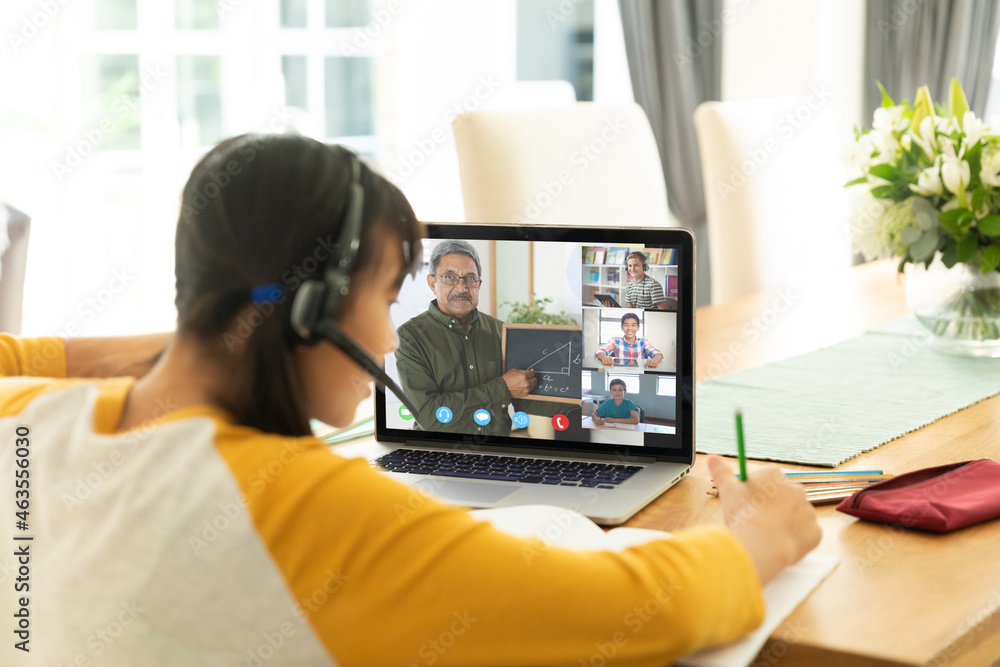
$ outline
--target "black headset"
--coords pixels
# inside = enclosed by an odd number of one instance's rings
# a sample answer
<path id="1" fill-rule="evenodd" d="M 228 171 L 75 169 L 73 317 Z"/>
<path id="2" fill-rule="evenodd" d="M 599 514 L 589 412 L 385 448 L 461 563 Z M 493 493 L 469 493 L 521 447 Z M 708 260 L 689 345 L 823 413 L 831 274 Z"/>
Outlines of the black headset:
<path id="1" fill-rule="evenodd" d="M 291 304 L 290 323 L 292 328 L 304 344 L 313 345 L 325 339 L 341 350 L 375 379 L 379 392 L 387 388 L 400 399 L 410 411 L 415 419 L 419 419 L 419 412 L 412 400 L 359 345 L 337 325 L 335 318 L 350 287 L 350 269 L 356 257 L 360 241 L 364 194 L 360 181 L 360 162 L 356 154 L 345 149 L 352 161 L 352 181 L 349 187 L 349 198 L 343 227 L 337 239 L 333 256 L 328 260 L 322 270 L 322 280 L 314 278 L 304 281 L 297 291 Z"/>

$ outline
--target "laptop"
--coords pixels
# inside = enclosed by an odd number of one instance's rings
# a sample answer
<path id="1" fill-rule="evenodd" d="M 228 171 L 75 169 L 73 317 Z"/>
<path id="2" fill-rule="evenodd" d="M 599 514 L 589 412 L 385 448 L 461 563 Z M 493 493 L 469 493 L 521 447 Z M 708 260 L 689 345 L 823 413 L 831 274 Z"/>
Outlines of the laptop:
<path id="1" fill-rule="evenodd" d="M 423 240 L 423 265 L 415 279 L 407 277 L 391 312 L 395 326 L 422 333 L 401 336 L 400 350 L 385 359 L 385 372 L 403 387 L 421 412 L 416 419 L 397 397 L 380 391 L 375 394 L 375 440 L 361 443 L 351 453 L 363 456 L 389 477 L 451 504 L 479 508 L 542 504 L 570 508 L 603 525 L 620 525 L 688 474 L 694 462 L 694 238 L 686 229 L 669 229 L 427 224 L 427 238 Z M 603 309 L 584 308 L 583 301 L 586 251 L 595 247 L 661 248 L 676 250 L 678 264 L 655 269 L 677 275 L 678 311 L 646 312 L 642 335 L 662 351 L 676 350 L 676 357 L 653 369 L 630 367 L 595 368 L 587 361 L 612 338 L 624 335 L 620 320 Z M 435 291 L 428 287 L 429 261 L 435 246 L 450 240 L 465 241 L 477 252 L 482 266 L 476 320 L 467 331 L 448 317 L 433 317 Z M 583 396 L 602 396 L 613 401 L 611 382 L 625 385 L 625 397 L 642 407 L 644 427 L 637 430 L 584 428 Z M 533 369 L 538 383 L 526 399 L 497 398 L 496 381 L 508 370 L 522 370 Z M 573 322 L 558 324 L 503 324 L 517 303 L 526 304 L 530 298 L 543 301 L 545 312 Z M 492 383 L 488 391 L 474 382 Z"/>

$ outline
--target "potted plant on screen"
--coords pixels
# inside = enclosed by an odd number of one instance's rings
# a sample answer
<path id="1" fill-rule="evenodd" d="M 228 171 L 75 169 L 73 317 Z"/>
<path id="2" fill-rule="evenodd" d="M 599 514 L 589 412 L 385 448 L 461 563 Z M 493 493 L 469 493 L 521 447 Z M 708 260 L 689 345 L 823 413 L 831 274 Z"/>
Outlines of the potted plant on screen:
<path id="1" fill-rule="evenodd" d="M 558 314 L 546 312 L 546 308 L 553 302 L 550 298 L 539 298 L 532 292 L 530 303 L 514 302 L 504 302 L 500 306 L 512 306 L 504 321 L 510 324 L 537 324 L 560 325 L 577 325 L 576 319 L 561 310 Z"/>
<path id="2" fill-rule="evenodd" d="M 857 129 L 850 161 L 861 175 L 845 184 L 861 191 L 852 214 L 850 233 L 852 242 L 867 260 L 896 257 L 900 274 L 906 272 L 906 303 L 923 326 L 933 335 L 936 349 L 975 356 L 1000 356 L 1000 141 L 1000 136 L 970 111 L 961 84 L 952 79 L 946 106 L 935 105 L 926 86 L 918 88 L 912 107 L 907 100 L 897 105 L 882 87 L 883 105 L 875 111 L 871 128 Z"/>

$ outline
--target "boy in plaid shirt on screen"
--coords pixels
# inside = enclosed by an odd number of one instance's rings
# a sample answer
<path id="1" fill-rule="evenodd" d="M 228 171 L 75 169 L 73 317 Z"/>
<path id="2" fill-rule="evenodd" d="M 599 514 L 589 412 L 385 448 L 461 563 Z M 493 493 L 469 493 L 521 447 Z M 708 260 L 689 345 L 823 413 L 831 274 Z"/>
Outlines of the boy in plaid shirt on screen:
<path id="1" fill-rule="evenodd" d="M 639 359 L 647 359 L 645 366 L 649 368 L 655 368 L 663 357 L 662 353 L 654 347 L 644 338 L 637 338 L 639 326 L 639 317 L 632 313 L 626 313 L 621 319 L 624 336 L 614 338 L 596 352 L 595 357 L 606 366 L 613 366 L 615 359 L 628 360 L 638 366 Z"/>

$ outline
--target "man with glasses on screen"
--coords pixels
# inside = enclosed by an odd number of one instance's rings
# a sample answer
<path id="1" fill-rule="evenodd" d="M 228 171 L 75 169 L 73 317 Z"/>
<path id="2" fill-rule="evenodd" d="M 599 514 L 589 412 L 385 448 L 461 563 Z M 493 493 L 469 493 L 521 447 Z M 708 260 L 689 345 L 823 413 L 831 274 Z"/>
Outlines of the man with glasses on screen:
<path id="1" fill-rule="evenodd" d="M 399 346 L 395 353 L 398 373 L 404 390 L 418 405 L 421 415 L 417 429 L 477 434 L 509 434 L 511 429 L 509 406 L 513 399 L 525 398 L 537 383 L 532 370 L 503 370 L 501 346 L 502 321 L 478 311 L 480 289 L 482 285 L 480 260 L 474 248 L 465 241 L 445 240 L 432 250 L 427 284 L 435 296 L 426 311 L 404 323 L 398 328 Z"/>

